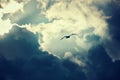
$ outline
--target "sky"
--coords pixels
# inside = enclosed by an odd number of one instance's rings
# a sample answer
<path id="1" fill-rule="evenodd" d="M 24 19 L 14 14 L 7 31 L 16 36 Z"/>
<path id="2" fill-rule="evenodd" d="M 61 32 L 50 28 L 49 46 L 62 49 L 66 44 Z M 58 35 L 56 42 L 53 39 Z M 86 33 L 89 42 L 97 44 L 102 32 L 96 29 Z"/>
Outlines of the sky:
<path id="1" fill-rule="evenodd" d="M 0 80 L 119 80 L 120 68 L 120 42 L 119 44 L 120 38 L 120 27 L 119 29 L 120 24 L 119 20 L 120 16 L 120 0 L 103 0 L 105 1 L 97 0 L 0 0 Z M 65 38 L 61 40 L 64 36 L 72 35 L 70 34 L 76 34 L 67 39 Z"/>

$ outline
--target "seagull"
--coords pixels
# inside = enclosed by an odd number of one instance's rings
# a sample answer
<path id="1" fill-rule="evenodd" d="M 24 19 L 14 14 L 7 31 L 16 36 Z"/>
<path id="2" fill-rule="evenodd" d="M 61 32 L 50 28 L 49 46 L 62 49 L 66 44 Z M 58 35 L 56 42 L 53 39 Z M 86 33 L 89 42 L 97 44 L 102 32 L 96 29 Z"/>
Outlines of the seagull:
<path id="1" fill-rule="evenodd" d="M 78 35 L 76 34 L 72 34 L 65 36 L 60 39 L 61 40 L 63 40 L 65 37 L 67 39 L 74 35 Z"/>

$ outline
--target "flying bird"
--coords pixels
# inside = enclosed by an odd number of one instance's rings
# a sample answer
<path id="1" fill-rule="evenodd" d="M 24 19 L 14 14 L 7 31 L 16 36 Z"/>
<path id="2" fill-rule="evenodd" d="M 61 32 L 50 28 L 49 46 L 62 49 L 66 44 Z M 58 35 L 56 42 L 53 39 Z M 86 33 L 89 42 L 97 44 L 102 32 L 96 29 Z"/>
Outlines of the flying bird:
<path id="1" fill-rule="evenodd" d="M 65 36 L 60 39 L 61 40 L 63 40 L 65 37 L 67 39 L 74 35 L 78 35 L 76 34 L 72 34 Z"/>

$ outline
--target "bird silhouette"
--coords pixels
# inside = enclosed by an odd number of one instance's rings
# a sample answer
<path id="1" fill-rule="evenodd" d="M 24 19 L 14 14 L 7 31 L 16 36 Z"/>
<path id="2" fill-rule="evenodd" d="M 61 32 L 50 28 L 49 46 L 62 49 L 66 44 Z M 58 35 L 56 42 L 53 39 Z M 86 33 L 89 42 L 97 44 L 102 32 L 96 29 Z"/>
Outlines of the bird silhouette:
<path id="1" fill-rule="evenodd" d="M 71 34 L 69 35 L 64 36 L 59 40 L 63 40 L 65 37 L 67 39 L 74 35 L 78 35 L 76 34 Z"/>

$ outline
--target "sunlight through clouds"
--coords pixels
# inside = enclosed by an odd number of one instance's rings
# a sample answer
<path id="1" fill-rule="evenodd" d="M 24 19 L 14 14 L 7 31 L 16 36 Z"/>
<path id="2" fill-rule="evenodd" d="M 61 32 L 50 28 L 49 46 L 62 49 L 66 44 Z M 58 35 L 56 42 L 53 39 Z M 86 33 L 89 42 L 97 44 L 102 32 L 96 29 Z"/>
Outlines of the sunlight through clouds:
<path id="1" fill-rule="evenodd" d="M 0 10 L 0 35 L 4 35 L 4 33 L 8 33 L 9 31 L 12 27 L 13 26 L 10 19 L 9 18 L 5 19 L 3 19 L 3 15 L 6 14 L 11 14 L 11 15 L 18 11 L 23 9 L 23 4 L 21 3 L 19 3 L 13 0 L 9 0 L 11 1 L 1 1 L 1 4 L 2 8 Z"/>
<path id="2" fill-rule="evenodd" d="M 48 17 L 49 22 L 47 23 L 41 23 L 37 25 L 26 26 L 27 29 L 35 33 L 37 32 L 42 35 L 41 39 L 39 39 L 43 41 L 39 41 L 41 45 L 41 47 L 44 51 L 48 51 L 50 53 L 55 53 L 55 55 L 60 55 L 58 56 L 64 55 L 64 53 L 68 51 L 70 52 L 74 52 L 79 51 L 75 49 L 79 49 L 81 52 L 85 52 L 86 53 L 91 47 L 96 45 L 102 42 L 108 36 L 107 32 L 108 26 L 107 21 L 106 23 L 107 16 L 104 15 L 103 11 L 98 9 L 96 5 L 93 4 L 94 0 L 85 1 L 71 0 L 43 0 L 45 1 L 38 0 L 38 1 L 40 4 L 41 10 L 41 14 L 44 14 L 47 19 Z M 74 33 L 78 34 L 78 36 L 74 36 L 70 39 L 61 41 L 60 38 L 66 35 L 72 34 L 70 33 Z M 95 29 L 93 30 L 89 32 L 89 31 L 92 27 L 93 28 Z M 97 36 L 101 38 L 97 39 L 98 41 L 95 40 Z M 48 6 L 49 4 L 49 8 L 47 8 Z M 53 1 L 52 2 L 52 3 L 49 2 Z M 92 34 L 90 35 L 87 34 Z M 94 37 L 92 38 L 89 37 Z M 89 40 L 86 40 L 87 39 Z"/>
<path id="3" fill-rule="evenodd" d="M 103 1 L 97 0 L 35 0 L 20 0 L 22 1 L 16 0 L 11 0 L 7 3 L 2 3 L 3 10 L 2 8 L 1 11 L 1 23 L 0 25 L 5 25 L 3 29 L 3 27 L 0 27 L 1 28 L 1 34 L 4 34 L 4 32 L 8 32 L 9 30 L 12 26 L 11 26 L 8 28 L 7 26 L 13 24 L 20 27 L 23 27 L 36 34 L 39 36 L 39 40 L 38 41 L 40 45 L 40 47 L 43 51 L 47 51 L 50 53 L 54 53 L 54 55 L 62 56 L 63 57 L 66 52 L 72 52 L 70 53 L 78 52 L 79 50 L 80 54 L 85 53 L 92 47 L 102 43 L 108 38 L 109 38 L 108 29 L 108 24 L 106 20 L 112 17 L 110 16 L 106 16 L 102 9 L 100 9 L 99 10 L 98 5 L 106 5 L 112 1 L 113 0 L 107 0 Z M 73 36 L 69 39 L 60 40 L 60 38 L 67 35 L 68 35 L 73 33 L 78 34 L 77 36 Z M 16 6 L 15 8 L 12 6 Z"/>

